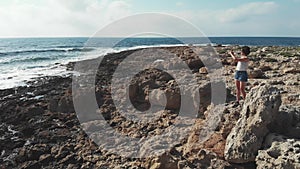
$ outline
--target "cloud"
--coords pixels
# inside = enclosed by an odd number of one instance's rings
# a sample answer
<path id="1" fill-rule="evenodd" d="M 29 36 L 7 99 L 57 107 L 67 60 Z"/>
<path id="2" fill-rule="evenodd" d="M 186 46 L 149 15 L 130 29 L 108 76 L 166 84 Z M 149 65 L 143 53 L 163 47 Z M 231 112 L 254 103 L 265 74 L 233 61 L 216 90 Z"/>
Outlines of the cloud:
<path id="1" fill-rule="evenodd" d="M 184 3 L 182 2 L 176 2 L 176 6 L 180 7 L 184 6 Z"/>
<path id="2" fill-rule="evenodd" d="M 107 19 L 111 21 L 114 20 L 116 20 L 122 17 L 127 16 L 130 14 L 129 7 L 130 9 L 130 5 L 123 1 L 115 1 L 109 4 L 107 9 L 106 14 L 108 17 Z"/>
<path id="3" fill-rule="evenodd" d="M 247 20 L 254 16 L 258 16 L 266 14 L 268 14 L 274 11 L 278 6 L 275 2 L 254 2 L 246 4 L 245 4 L 236 8 L 232 8 L 225 11 L 220 14 L 219 20 L 223 23 L 231 23 L 242 22 Z"/>
<path id="4" fill-rule="evenodd" d="M 12 37 L 69 36 L 85 36 L 90 37 L 100 29 L 117 20 L 131 15 L 137 11 L 141 11 L 141 9 L 133 9 L 141 6 L 134 4 L 135 0 L 45 0 L 41 1 L 33 0 L 4 0 L 0 2 L 0 37 Z M 199 8 L 187 9 L 190 5 L 181 0 L 176 0 L 173 5 L 173 10 L 168 4 L 168 8 L 159 12 L 167 12 L 172 15 L 178 16 L 187 20 L 208 35 L 226 36 L 229 35 L 281 35 L 286 34 L 299 36 L 299 30 L 300 26 L 296 16 L 300 13 L 296 9 L 297 5 L 292 3 L 295 7 L 289 11 L 286 10 L 288 6 L 277 1 L 244 3 L 246 4 L 234 7 L 230 9 L 214 8 Z M 166 26 L 165 30 L 172 31 L 172 34 L 184 36 L 193 36 L 193 33 L 181 31 L 181 28 L 176 27 L 162 19 L 156 25 L 150 25 L 146 23 L 140 24 L 135 23 L 133 25 L 142 29 L 160 24 L 159 27 Z M 300 0 L 288 0 L 292 2 L 300 1 Z M 146 2 L 144 12 L 148 8 Z M 181 8 L 183 4 L 185 8 Z"/>
<path id="5" fill-rule="evenodd" d="M 0 36 L 4 37 L 35 36 L 90 36 L 100 28 L 109 23 L 122 17 L 130 15 L 132 13 L 129 5 L 127 1 L 123 0 L 112 1 L 106 0 L 55 0 L 33 1 L 34 3 L 27 3 L 23 1 L 15 0 L 10 3 L 0 6 L 0 25 L 1 29 Z"/>
<path id="6" fill-rule="evenodd" d="M 237 36 L 235 35 L 244 36 L 259 36 L 274 35 L 278 35 L 282 34 L 282 27 L 279 23 L 280 19 L 271 16 L 278 15 L 279 10 L 277 10 L 278 6 L 275 2 L 256 2 L 254 3 L 247 3 L 239 6 L 235 8 L 227 9 L 220 9 L 216 10 L 210 9 L 206 9 L 179 11 L 173 12 L 172 14 L 183 18 L 194 24 L 201 31 L 208 36 Z M 294 35 L 296 31 L 294 31 L 289 33 Z M 297 26 L 293 26 L 294 28 Z"/>
<path id="7" fill-rule="evenodd" d="M 161 13 L 143 13 L 145 14 L 132 15 L 132 16 L 121 19 L 106 27 L 96 34 L 97 37 L 118 37 L 139 36 L 141 37 L 146 36 L 173 37 L 179 37 L 198 36 L 196 37 L 204 36 L 197 29 L 187 22 L 175 16 Z"/>

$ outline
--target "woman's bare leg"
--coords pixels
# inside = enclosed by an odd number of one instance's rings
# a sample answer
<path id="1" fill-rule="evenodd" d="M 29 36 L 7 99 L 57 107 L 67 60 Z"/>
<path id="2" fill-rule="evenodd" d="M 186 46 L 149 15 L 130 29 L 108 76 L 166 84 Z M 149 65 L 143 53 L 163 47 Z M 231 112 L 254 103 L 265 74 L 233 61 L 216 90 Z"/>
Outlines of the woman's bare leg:
<path id="1" fill-rule="evenodd" d="M 244 101 L 246 97 L 245 87 L 246 85 L 246 82 L 241 82 L 240 85 L 240 90 L 242 94 Z"/>
<path id="2" fill-rule="evenodd" d="M 236 88 L 236 99 L 239 103 L 240 97 L 240 92 L 241 94 L 240 88 L 241 90 L 240 85 L 241 82 L 237 80 L 235 80 Z"/>

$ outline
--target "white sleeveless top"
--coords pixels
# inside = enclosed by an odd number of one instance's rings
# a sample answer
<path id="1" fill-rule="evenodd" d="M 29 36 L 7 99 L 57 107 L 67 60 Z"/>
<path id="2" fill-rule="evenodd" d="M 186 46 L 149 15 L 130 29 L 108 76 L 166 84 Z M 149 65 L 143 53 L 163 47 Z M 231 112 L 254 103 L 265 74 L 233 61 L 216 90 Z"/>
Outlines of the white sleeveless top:
<path id="1" fill-rule="evenodd" d="M 244 62 L 238 61 L 236 69 L 238 71 L 247 71 L 248 67 L 248 62 Z"/>

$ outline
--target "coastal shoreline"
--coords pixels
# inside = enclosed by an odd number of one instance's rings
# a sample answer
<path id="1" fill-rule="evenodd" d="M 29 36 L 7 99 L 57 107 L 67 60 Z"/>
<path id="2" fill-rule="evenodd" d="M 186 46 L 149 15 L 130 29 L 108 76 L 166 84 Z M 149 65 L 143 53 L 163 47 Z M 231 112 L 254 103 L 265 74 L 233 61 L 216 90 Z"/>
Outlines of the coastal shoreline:
<path id="1" fill-rule="evenodd" d="M 57 167 L 105 167 L 110 168 L 114 166 L 127 167 L 147 168 L 153 166 L 157 163 L 166 163 L 172 166 L 186 166 L 192 167 L 219 165 L 235 167 L 254 168 L 261 160 L 243 164 L 235 164 L 224 160 L 224 149 L 227 136 L 239 118 L 242 106 L 234 107 L 232 102 L 234 93 L 234 85 L 233 81 L 234 63 L 227 55 L 227 51 L 231 49 L 238 50 L 240 46 L 216 46 L 215 48 L 225 69 L 222 75 L 226 77 L 226 88 L 229 92 L 227 95 L 226 112 L 223 117 L 225 121 L 220 123 L 219 130 L 214 133 L 209 140 L 200 145 L 192 142 L 190 136 L 175 147 L 173 151 L 162 157 L 132 160 L 112 154 L 101 149 L 87 137 L 78 120 L 73 106 L 72 89 L 72 76 L 66 77 L 42 77 L 31 82 L 26 86 L 0 90 L 0 140 L 0 168 L 14 168 L 43 167 L 48 168 Z M 251 77 L 246 89 L 248 93 L 254 87 L 266 84 L 274 86 L 279 89 L 282 101 L 281 111 L 289 112 L 291 116 L 296 118 L 290 119 L 296 126 L 288 126 L 289 132 L 280 131 L 279 127 L 274 127 L 273 132 L 280 134 L 286 133 L 286 137 L 293 139 L 298 139 L 299 130 L 297 126 L 300 122 L 298 118 L 300 100 L 299 87 L 300 47 L 273 47 L 252 47 L 251 61 L 249 73 Z M 142 48 L 105 55 L 97 74 L 95 93 L 101 112 L 106 118 L 109 124 L 113 126 L 117 124 L 121 124 L 121 133 L 130 123 L 120 121 L 118 113 L 110 106 L 113 102 L 111 98 L 109 85 L 114 72 L 123 59 Z M 188 45 L 179 47 L 165 47 L 160 49 L 167 50 L 186 60 L 188 65 L 192 67 L 194 74 L 204 81 L 208 81 L 209 77 L 200 61 L 196 60 L 194 54 L 190 50 Z M 165 119 L 159 124 L 157 120 L 148 125 L 153 127 L 145 133 L 141 132 L 141 126 L 131 129 L 126 134 L 134 137 L 131 133 L 139 133 L 136 137 L 142 137 L 146 135 L 155 135 L 161 126 L 167 127 L 176 116 L 176 111 L 170 109 L 162 113 L 170 120 Z M 97 63 L 92 59 L 81 61 L 88 65 Z M 205 117 L 205 112 L 211 109 L 207 104 L 200 117 Z M 73 70 L 75 62 L 67 64 L 67 70 Z M 141 81 L 137 79 L 135 83 L 153 85 L 148 81 Z M 205 151 L 202 160 L 197 153 Z M 173 79 L 167 78 L 162 84 L 166 84 Z M 153 71 L 159 78 L 164 74 Z M 140 74 L 141 78 L 145 78 L 146 74 Z M 139 94 L 132 95 L 139 99 Z M 144 104 L 145 100 L 137 100 Z M 200 118 L 198 125 L 204 120 Z M 277 118 L 274 122 L 280 123 Z M 216 159 L 214 165 L 212 159 Z"/>
<path id="2" fill-rule="evenodd" d="M 96 38 L 95 43 L 97 44 L 90 46 L 85 43 L 90 39 L 87 37 L 83 37 L 81 38 L 16 38 L 0 39 L 2 46 L 0 53 L 0 79 L 2 82 L 0 86 L 1 89 L 14 87 L 12 86 L 26 85 L 24 81 L 28 81 L 32 78 L 38 78 L 42 76 L 47 76 L 66 75 L 65 68 L 60 64 L 65 64 L 72 61 L 76 61 L 90 58 L 94 58 L 112 52 L 127 50 L 144 47 L 163 47 L 181 45 L 194 44 L 194 46 L 205 46 L 209 44 L 216 47 L 219 43 L 224 45 L 222 46 L 248 45 L 255 47 L 256 46 L 274 46 L 289 47 L 287 46 L 299 47 L 300 38 L 284 37 L 208 37 L 210 41 L 205 40 L 205 43 L 199 38 L 188 37 L 186 38 L 137 38 Z M 115 47 L 110 45 L 118 43 Z"/>

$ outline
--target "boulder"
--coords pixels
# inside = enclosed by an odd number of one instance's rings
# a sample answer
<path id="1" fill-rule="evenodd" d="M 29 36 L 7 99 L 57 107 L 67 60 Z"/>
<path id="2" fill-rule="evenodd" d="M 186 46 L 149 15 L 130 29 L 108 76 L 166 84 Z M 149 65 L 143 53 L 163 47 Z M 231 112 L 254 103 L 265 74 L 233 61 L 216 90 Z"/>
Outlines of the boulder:
<path id="1" fill-rule="evenodd" d="M 149 97 L 150 103 L 156 106 L 162 106 L 166 108 L 167 109 L 173 109 L 173 110 L 182 108 L 181 109 L 183 113 L 184 112 L 193 116 L 195 115 L 192 113 L 195 108 L 199 107 L 198 117 L 203 116 L 203 114 L 206 110 L 208 106 L 212 103 L 213 100 L 211 100 L 212 96 L 211 89 L 211 85 L 215 85 L 215 88 L 222 89 L 222 83 L 214 82 L 216 83 L 211 83 L 205 82 L 203 83 L 199 86 L 187 86 L 184 90 L 180 92 L 178 88 L 174 87 L 174 83 L 173 85 L 174 80 L 172 80 L 168 82 L 167 86 L 170 86 L 170 88 L 162 89 L 156 89 L 150 91 Z M 219 104 L 220 99 L 215 99 L 213 104 Z M 219 94 L 220 98 L 222 98 L 222 93 Z M 197 91 L 199 96 L 197 99 Z M 183 107 L 179 106 L 183 105 Z M 224 91 L 219 91 L 222 92 Z"/>
<path id="2" fill-rule="evenodd" d="M 203 67 L 199 69 L 199 73 L 202 74 L 208 74 L 207 68 L 205 67 Z"/>
<path id="3" fill-rule="evenodd" d="M 272 122 L 269 126 L 270 131 L 276 133 L 278 133 L 282 135 L 288 136 L 288 137 L 300 139 L 300 107 L 298 106 L 289 106 L 285 105 L 280 107 L 280 111 L 277 117 L 274 122 Z"/>
<path id="4" fill-rule="evenodd" d="M 193 166 L 194 165 L 198 168 L 210 168 L 208 169 L 217 168 L 215 169 L 227 168 L 228 166 L 228 164 L 224 161 L 220 159 L 218 159 L 216 154 L 213 152 L 209 151 L 205 149 L 201 149 L 197 154 L 197 160 L 194 160 Z"/>
<path id="5" fill-rule="evenodd" d="M 284 99 L 285 103 L 290 103 L 288 104 L 294 103 L 298 103 L 296 102 L 300 101 L 300 94 L 296 94 L 292 93 L 293 94 L 288 94 L 286 98 Z"/>
<path id="6" fill-rule="evenodd" d="M 28 108 L 25 112 L 26 115 L 30 117 L 31 117 L 43 114 L 44 110 L 42 107 L 34 106 L 32 106 Z"/>
<path id="7" fill-rule="evenodd" d="M 168 70 L 174 70 L 185 69 L 186 64 L 185 63 L 178 60 L 174 60 L 170 61 L 171 62 L 165 64 L 163 67 Z"/>
<path id="8" fill-rule="evenodd" d="M 71 96 L 63 96 L 59 101 L 57 105 L 57 111 L 63 113 L 69 113 L 74 112 L 74 108 L 72 98 Z"/>
<path id="9" fill-rule="evenodd" d="M 48 104 L 48 110 L 51 112 L 56 112 L 57 110 L 58 104 L 58 100 L 56 99 L 51 99 Z"/>
<path id="10" fill-rule="evenodd" d="M 227 138 L 224 153 L 225 159 L 230 162 L 239 163 L 245 163 L 254 161 L 258 151 L 261 147 L 264 139 L 268 132 L 267 126 L 275 119 L 278 114 L 279 107 L 281 104 L 281 98 L 279 94 L 279 90 L 277 88 L 267 85 L 262 86 L 258 86 L 253 88 L 247 96 L 245 101 L 241 112 L 241 116 L 236 125 L 231 131 Z"/>
<path id="11" fill-rule="evenodd" d="M 255 68 L 254 70 L 250 70 L 249 73 L 250 78 L 264 78 L 264 73 L 261 69 Z"/>
<path id="12" fill-rule="evenodd" d="M 279 135 L 275 134 L 272 133 L 267 136 L 264 144 L 264 148 L 263 150 L 259 150 L 256 159 L 257 169 L 273 168 L 296 169 L 300 169 L 300 140 L 294 139 L 289 139 L 284 136 Z"/>
<path id="13" fill-rule="evenodd" d="M 266 62 L 277 62 L 277 59 L 270 57 L 266 58 L 263 60 Z"/>
<path id="14" fill-rule="evenodd" d="M 300 70 L 294 67 L 291 67 L 283 69 L 283 73 L 285 74 L 290 73 L 300 73 Z"/>
<path id="15" fill-rule="evenodd" d="M 203 61 L 202 63 L 201 59 L 197 59 L 199 58 L 195 59 L 190 59 L 186 61 L 188 66 L 189 66 L 190 69 L 198 69 L 204 66 Z"/>
<path id="16" fill-rule="evenodd" d="M 221 58 L 221 61 L 222 65 L 231 65 L 232 61 L 233 63 L 232 59 L 228 58 Z"/>
<path id="17" fill-rule="evenodd" d="M 258 68 L 263 71 L 269 71 L 273 69 L 269 66 L 267 65 L 263 65 Z"/>
<path id="18" fill-rule="evenodd" d="M 183 147 L 183 153 L 185 156 L 197 153 L 198 152 L 202 149 L 208 147 L 209 147 L 209 150 L 212 150 L 220 156 L 222 156 L 224 149 L 224 144 L 223 144 L 225 141 L 220 134 L 212 132 L 216 130 L 217 127 L 218 129 L 218 124 L 220 124 L 221 119 L 221 115 L 223 111 L 223 106 L 221 105 L 211 105 L 209 106 L 208 106 L 206 111 L 204 112 L 205 120 L 200 118 L 196 120 L 193 128 L 190 135 L 189 136 L 186 143 Z M 215 112 L 220 112 L 218 113 Z"/>
<path id="19" fill-rule="evenodd" d="M 265 52 L 269 51 L 269 47 L 264 47 L 260 50 L 263 52 Z"/>
<path id="20" fill-rule="evenodd" d="M 152 104 L 162 106 L 167 106 L 164 108 L 169 109 L 178 109 L 180 108 L 181 100 L 180 94 L 171 90 L 165 89 L 167 90 L 153 89 L 150 95 L 150 99 Z"/>
<path id="21" fill-rule="evenodd" d="M 130 98 L 133 99 L 136 97 L 137 97 L 138 93 L 139 87 L 137 83 L 134 83 L 129 85 L 129 90 L 128 88 L 129 92 L 128 90 L 129 94 L 128 92 Z"/>
<path id="22" fill-rule="evenodd" d="M 180 161 L 174 157 L 169 153 L 165 153 L 160 156 L 150 160 L 150 159 L 146 162 L 148 166 L 147 168 L 154 169 L 176 169 L 178 165 L 178 161 Z"/>

